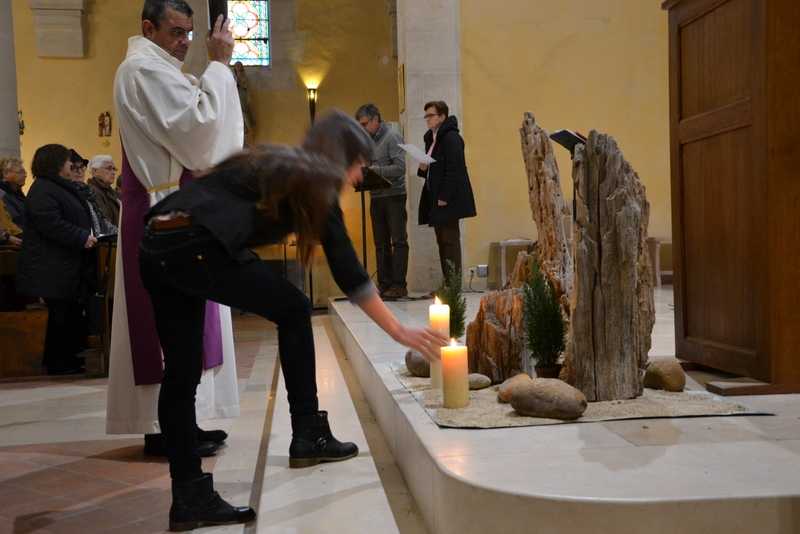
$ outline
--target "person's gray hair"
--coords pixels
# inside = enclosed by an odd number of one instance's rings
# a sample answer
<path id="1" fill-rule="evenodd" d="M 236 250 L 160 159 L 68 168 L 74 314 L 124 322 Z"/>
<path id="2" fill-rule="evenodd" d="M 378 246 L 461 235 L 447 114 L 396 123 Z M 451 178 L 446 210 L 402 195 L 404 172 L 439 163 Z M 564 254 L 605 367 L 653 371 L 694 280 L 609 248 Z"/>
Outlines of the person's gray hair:
<path id="1" fill-rule="evenodd" d="M 17 157 L 5 157 L 0 160 L 0 178 L 2 178 L 2 173 L 10 171 L 12 166 L 17 165 L 23 165 L 23 160 Z"/>
<path id="2" fill-rule="evenodd" d="M 370 103 L 360 106 L 356 112 L 355 116 L 356 120 L 358 120 L 363 117 L 367 117 L 370 121 L 372 118 L 377 116 L 379 123 L 382 119 L 381 118 L 380 112 L 376 105 Z"/>
<path id="3" fill-rule="evenodd" d="M 189 17 L 193 17 L 193 10 L 185 0 L 145 0 L 142 15 L 142 21 L 148 20 L 153 23 L 157 31 L 161 25 L 166 19 L 166 12 L 167 8 L 171 8 Z"/>
<path id="4" fill-rule="evenodd" d="M 114 163 L 114 158 L 109 155 L 97 155 L 90 159 L 87 166 L 90 173 L 95 169 L 100 168 L 106 163 Z"/>

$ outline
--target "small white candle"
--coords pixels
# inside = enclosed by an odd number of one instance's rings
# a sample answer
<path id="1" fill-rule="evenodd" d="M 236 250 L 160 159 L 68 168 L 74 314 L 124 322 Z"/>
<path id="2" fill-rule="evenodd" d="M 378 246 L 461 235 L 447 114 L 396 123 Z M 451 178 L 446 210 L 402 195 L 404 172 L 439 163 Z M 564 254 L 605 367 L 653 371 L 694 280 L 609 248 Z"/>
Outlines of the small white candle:
<path id="1" fill-rule="evenodd" d="M 429 322 L 431 328 L 441 333 L 446 337 L 450 337 L 450 309 L 448 305 L 442 303 L 436 296 L 434 304 L 429 307 Z M 441 360 L 435 358 L 430 365 L 430 369 L 431 387 L 436 388 L 442 388 L 442 373 Z"/>
<path id="2" fill-rule="evenodd" d="M 444 408 L 459 408 L 469 405 L 468 359 L 467 347 L 457 345 L 455 339 L 451 339 L 451 346 L 442 347 L 441 352 L 442 379 L 443 381 L 443 404 Z"/>

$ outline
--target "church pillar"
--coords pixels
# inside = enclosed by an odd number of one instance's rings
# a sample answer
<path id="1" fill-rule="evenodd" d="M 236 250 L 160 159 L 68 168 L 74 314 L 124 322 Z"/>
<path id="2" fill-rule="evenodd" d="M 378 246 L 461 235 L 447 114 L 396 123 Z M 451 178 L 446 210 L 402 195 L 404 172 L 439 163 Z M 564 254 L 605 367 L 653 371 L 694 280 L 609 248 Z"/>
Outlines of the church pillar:
<path id="1" fill-rule="evenodd" d="M 0 0 L 0 12 L 7 15 L 0 18 L 0 48 L 3 52 L 0 56 L 0 70 L 3 74 L 0 78 L 0 158 L 12 156 L 19 157 L 20 153 L 20 140 L 17 116 L 18 111 L 16 66 L 15 62 L 13 25 L 11 0 Z"/>
<path id="2" fill-rule="evenodd" d="M 424 149 L 423 136 L 427 129 L 423 107 L 427 101 L 442 100 L 447 103 L 451 114 L 457 116 L 462 131 L 461 53 L 460 36 L 460 0 L 397 0 L 397 26 L 398 60 L 405 78 L 405 110 L 401 110 L 400 118 L 406 142 Z M 409 285 L 413 291 L 425 291 L 434 289 L 438 279 L 442 276 L 433 228 L 417 225 L 420 193 L 425 182 L 416 175 L 417 162 L 410 160 L 408 173 L 410 242 L 410 265 L 408 277 Z M 462 221 L 462 255 L 464 252 L 464 227 Z"/>

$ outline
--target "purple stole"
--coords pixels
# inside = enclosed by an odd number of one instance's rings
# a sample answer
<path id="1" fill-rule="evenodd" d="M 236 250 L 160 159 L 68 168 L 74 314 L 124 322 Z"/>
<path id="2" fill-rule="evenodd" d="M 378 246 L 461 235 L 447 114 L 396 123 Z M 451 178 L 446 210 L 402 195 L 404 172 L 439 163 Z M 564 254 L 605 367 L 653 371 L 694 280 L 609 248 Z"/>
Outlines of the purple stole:
<path id="1" fill-rule="evenodd" d="M 151 301 L 140 277 L 137 257 L 140 243 L 144 230 L 144 218 L 150 210 L 150 204 L 148 192 L 133 173 L 123 146 L 122 150 L 121 191 L 121 202 L 123 207 L 120 224 L 123 279 L 128 317 L 129 334 L 135 385 L 160 384 L 163 374 L 163 367 L 161 350 L 156 331 Z M 209 301 L 206 306 L 203 361 L 205 371 L 223 363 L 222 338 L 218 304 Z M 179 182 L 183 186 L 194 179 L 191 171 L 184 169 Z"/>

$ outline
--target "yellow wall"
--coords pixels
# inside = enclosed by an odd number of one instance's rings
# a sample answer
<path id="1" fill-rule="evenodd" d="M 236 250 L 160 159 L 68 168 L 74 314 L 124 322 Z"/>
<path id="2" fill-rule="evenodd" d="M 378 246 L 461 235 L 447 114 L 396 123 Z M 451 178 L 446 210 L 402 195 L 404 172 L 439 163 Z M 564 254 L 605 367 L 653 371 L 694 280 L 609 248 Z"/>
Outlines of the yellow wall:
<path id="1" fill-rule="evenodd" d="M 108 154 L 114 157 L 119 167 L 121 162 L 121 152 L 112 95 L 113 81 L 117 66 L 124 59 L 129 36 L 141 33 L 140 27 L 141 3 L 116 0 L 95 0 L 90 3 L 85 19 L 88 48 L 86 58 L 78 59 L 39 58 L 36 52 L 33 17 L 28 0 L 12 0 L 18 87 L 18 104 L 23 113 L 26 128 L 21 140 L 21 155 L 28 170 L 36 148 L 49 143 L 58 143 L 77 150 L 86 159 L 101 154 Z M 108 110 L 112 117 L 112 137 L 98 137 L 98 116 Z"/>
<path id="2" fill-rule="evenodd" d="M 461 0 L 463 111 L 460 120 L 467 145 L 467 160 L 480 216 L 467 220 L 467 266 L 489 263 L 489 242 L 515 237 L 536 237 L 527 201 L 527 189 L 518 131 L 524 110 L 532 110 L 539 124 L 549 131 L 567 127 L 585 134 L 592 128 L 613 135 L 646 186 L 651 206 L 650 235 L 670 236 L 667 67 L 667 19 L 658 2 L 635 0 L 530 0 L 487 4 L 478 0 Z M 86 14 L 88 53 L 86 59 L 44 59 L 36 56 L 32 13 L 27 0 L 12 0 L 20 103 L 26 125 L 20 153 L 28 166 L 37 147 L 54 141 L 76 149 L 86 158 L 103 153 L 112 155 L 120 164 L 120 148 L 112 97 L 113 74 L 124 57 L 129 36 L 140 34 L 140 0 L 92 0 Z M 254 91 L 252 107 L 258 121 L 255 138 L 260 142 L 297 143 L 310 122 L 304 77 L 320 76 L 317 114 L 335 106 L 352 114 L 361 103 L 374 102 L 388 121 L 398 121 L 396 58 L 392 58 L 390 21 L 385 3 L 373 0 L 342 0 L 331 2 L 297 0 L 297 31 L 305 34 L 305 58 L 297 65 L 297 85 L 295 90 Z M 350 233 L 359 254 L 362 248 L 360 196 L 345 191 L 342 204 Z M 566 198 L 571 199 L 571 173 L 568 152 L 556 146 Z M 337 293 L 323 267 L 315 279 L 315 300 Z M 97 137 L 97 115 L 110 110 L 115 123 L 112 138 Z M 375 265 L 369 233 L 370 267 Z M 203 46 L 200 36 L 194 46 Z"/>
<path id="3" fill-rule="evenodd" d="M 37 57 L 34 36 L 33 13 L 26 0 L 12 0 L 20 107 L 27 128 L 22 138 L 21 155 L 29 169 L 34 150 L 46 143 L 59 143 L 75 149 L 86 159 L 99 154 L 110 154 L 121 165 L 121 151 L 112 96 L 114 73 L 125 56 L 128 37 L 141 34 L 141 0 L 94 0 L 87 5 L 86 20 L 87 57 L 80 59 L 46 59 Z M 298 143 L 310 122 L 306 88 L 302 76 L 317 76 L 319 83 L 318 115 L 331 108 L 339 108 L 352 115 L 360 104 L 374 102 L 387 120 L 398 121 L 397 84 L 397 60 L 392 55 L 390 20 L 385 3 L 372 0 L 345 0 L 330 2 L 299 0 L 297 4 L 297 31 L 305 33 L 305 50 L 303 61 L 297 64 L 297 87 L 290 91 L 253 91 L 252 106 L 257 119 L 256 142 Z M 343 194 L 342 205 L 349 231 L 357 250 L 361 251 L 361 212 L 359 195 L 348 191 Z M 339 294 L 326 271 L 324 259 L 320 257 L 314 281 L 315 301 L 319 304 L 330 294 Z M 100 138 L 97 133 L 97 116 L 108 110 L 114 120 L 112 137 Z M 203 46 L 202 32 L 196 38 L 193 46 Z M 273 50 L 274 55 L 282 54 L 282 50 Z"/>
<path id="4" fill-rule="evenodd" d="M 461 0 L 463 133 L 467 146 L 467 161 L 477 203 L 478 217 L 467 221 L 467 266 L 489 263 L 489 242 L 518 237 L 537 237 L 528 204 L 526 175 L 521 153 L 519 129 L 525 111 L 532 111 L 539 125 L 546 130 L 570 129 L 586 135 L 593 129 L 615 136 L 623 153 L 644 184 L 651 207 L 649 234 L 653 236 L 671 236 L 670 222 L 667 18 L 658 1 L 628 0 L 534 0 L 487 3 L 481 0 Z M 571 162 L 567 150 L 555 145 L 565 199 L 572 200 Z"/>

